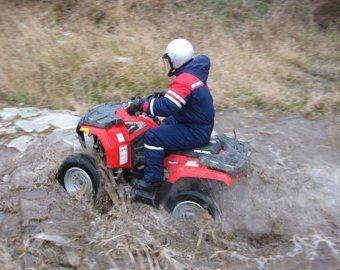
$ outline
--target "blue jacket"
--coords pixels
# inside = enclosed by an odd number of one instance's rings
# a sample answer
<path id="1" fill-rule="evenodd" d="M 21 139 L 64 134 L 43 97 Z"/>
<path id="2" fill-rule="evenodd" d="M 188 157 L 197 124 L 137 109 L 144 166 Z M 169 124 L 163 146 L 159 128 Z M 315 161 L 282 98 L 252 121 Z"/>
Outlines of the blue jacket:
<path id="1" fill-rule="evenodd" d="M 209 139 L 213 129 L 215 112 L 214 110 L 213 101 L 209 88 L 207 86 L 207 82 L 210 66 L 210 61 L 208 57 L 204 55 L 196 57 L 184 66 L 177 70 L 175 74 L 175 78 L 170 84 L 169 89 L 163 97 L 157 99 L 153 98 L 144 100 L 143 105 L 143 111 L 153 115 L 167 117 L 172 115 L 178 123 L 197 130 L 203 136 Z"/>

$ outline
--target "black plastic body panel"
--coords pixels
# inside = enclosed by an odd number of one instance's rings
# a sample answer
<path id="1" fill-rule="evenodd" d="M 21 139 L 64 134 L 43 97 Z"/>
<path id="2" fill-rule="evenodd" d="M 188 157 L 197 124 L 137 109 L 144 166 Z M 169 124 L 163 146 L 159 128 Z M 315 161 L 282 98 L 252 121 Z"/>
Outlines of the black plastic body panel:
<path id="1" fill-rule="evenodd" d="M 119 125 L 123 123 L 122 119 L 118 116 L 116 115 L 116 111 L 122 107 L 123 107 L 123 103 L 118 101 L 114 101 L 112 102 L 104 103 L 93 107 L 88 110 L 82 117 L 79 122 L 78 127 L 82 126 L 83 125 L 95 126 L 97 127 L 104 128 L 115 125 Z"/>

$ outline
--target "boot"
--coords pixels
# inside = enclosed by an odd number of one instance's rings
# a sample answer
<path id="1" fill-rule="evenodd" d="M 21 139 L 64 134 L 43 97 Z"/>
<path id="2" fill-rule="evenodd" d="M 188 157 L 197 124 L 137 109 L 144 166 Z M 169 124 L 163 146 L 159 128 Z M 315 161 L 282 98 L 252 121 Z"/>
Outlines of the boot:
<path id="1" fill-rule="evenodd" d="M 132 182 L 131 181 L 133 187 L 139 189 L 147 191 L 153 191 L 159 189 L 162 183 L 162 181 L 157 181 L 147 182 L 143 179 L 133 179 Z"/>

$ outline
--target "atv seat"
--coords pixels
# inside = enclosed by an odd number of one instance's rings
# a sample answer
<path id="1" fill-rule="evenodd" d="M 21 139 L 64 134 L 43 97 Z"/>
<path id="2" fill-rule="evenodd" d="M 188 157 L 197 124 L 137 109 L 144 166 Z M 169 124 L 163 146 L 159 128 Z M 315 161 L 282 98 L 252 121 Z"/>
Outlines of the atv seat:
<path id="1" fill-rule="evenodd" d="M 209 155 L 214 154 L 219 154 L 219 152 L 222 148 L 221 142 L 218 140 L 214 138 L 211 138 L 208 144 L 204 146 L 191 149 L 181 150 L 176 150 L 172 151 L 170 150 L 166 150 L 167 154 L 171 154 L 182 155 L 193 157 L 198 157 L 205 154 Z"/>

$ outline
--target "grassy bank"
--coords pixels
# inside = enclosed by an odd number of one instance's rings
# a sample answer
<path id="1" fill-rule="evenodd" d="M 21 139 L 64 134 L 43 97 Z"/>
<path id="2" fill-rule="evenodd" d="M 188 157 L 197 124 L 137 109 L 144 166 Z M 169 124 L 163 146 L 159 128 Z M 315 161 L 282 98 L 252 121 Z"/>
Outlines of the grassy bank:
<path id="1" fill-rule="evenodd" d="M 340 110 L 340 33 L 331 23 L 326 30 L 315 23 L 315 11 L 318 6 L 311 1 L 276 1 L 254 0 L 164 1 L 160 0 L 96 1 L 57 0 L 53 1 L 15 0 L 1 3 L 0 14 L 0 99 L 12 104 L 24 103 L 28 105 L 73 109 L 81 111 L 90 105 L 112 99 L 126 99 L 132 95 L 145 95 L 153 88 L 166 88 L 169 83 L 160 57 L 167 43 L 174 38 L 184 37 L 193 42 L 197 52 L 209 55 L 212 62 L 211 74 L 208 82 L 214 96 L 216 106 L 220 108 L 253 107 L 261 109 L 301 112 L 308 114 L 323 114 Z"/>

